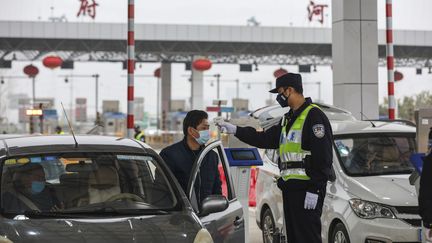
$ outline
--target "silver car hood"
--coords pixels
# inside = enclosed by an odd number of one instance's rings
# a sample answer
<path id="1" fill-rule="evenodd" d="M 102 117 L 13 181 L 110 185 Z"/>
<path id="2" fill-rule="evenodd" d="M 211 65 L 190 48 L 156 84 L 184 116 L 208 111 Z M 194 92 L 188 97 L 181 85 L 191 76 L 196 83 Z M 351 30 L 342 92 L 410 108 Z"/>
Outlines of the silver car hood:
<path id="1" fill-rule="evenodd" d="M 360 199 L 379 203 L 394 206 L 418 206 L 418 202 L 415 187 L 409 184 L 409 175 L 387 175 L 385 176 L 354 177 L 352 177 L 347 181 L 345 189 L 355 197 Z"/>

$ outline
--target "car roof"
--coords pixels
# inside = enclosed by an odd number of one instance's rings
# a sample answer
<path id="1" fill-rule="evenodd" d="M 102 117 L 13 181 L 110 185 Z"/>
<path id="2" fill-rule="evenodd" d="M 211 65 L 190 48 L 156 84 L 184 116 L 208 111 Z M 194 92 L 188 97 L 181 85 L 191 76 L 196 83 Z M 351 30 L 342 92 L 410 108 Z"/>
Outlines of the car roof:
<path id="1" fill-rule="evenodd" d="M 151 150 L 149 146 L 128 138 L 121 138 L 108 136 L 80 135 L 76 136 L 78 147 L 75 147 L 75 142 L 73 136 L 69 135 L 52 135 L 46 136 L 44 135 L 34 136 L 11 137 L 0 137 L 0 156 L 5 154 L 9 156 L 43 153 L 72 152 L 116 152 L 139 153 L 147 152 Z"/>
<path id="2" fill-rule="evenodd" d="M 287 113 L 291 109 L 288 107 L 283 108 L 279 105 L 273 105 L 264 107 L 258 109 L 251 113 L 251 116 L 259 120 L 263 127 L 274 126 L 282 116 Z M 348 111 L 331 105 L 319 103 L 313 103 L 320 107 L 322 111 L 326 114 L 329 120 L 336 120 L 334 121 L 343 120 L 356 120 L 352 113 Z"/>
<path id="3" fill-rule="evenodd" d="M 362 121 L 356 120 L 358 121 L 331 121 L 332 129 L 334 135 L 359 134 L 382 133 L 406 133 L 415 134 L 416 128 L 412 126 L 399 123 L 395 123 L 387 121 L 373 121 L 375 122 L 367 121 Z"/>
<path id="4" fill-rule="evenodd" d="M 404 121 L 366 121 L 358 120 L 353 116 L 351 112 L 345 110 L 331 105 L 316 103 L 315 104 L 319 106 L 327 116 L 331 123 L 334 135 L 353 134 L 382 133 L 415 133 L 416 131 L 415 127 L 408 122 Z M 272 105 L 257 110 L 250 114 L 251 116 L 259 120 L 261 127 L 266 129 L 279 123 L 282 116 L 289 111 L 289 107 L 285 108 L 280 107 L 280 105 Z"/>

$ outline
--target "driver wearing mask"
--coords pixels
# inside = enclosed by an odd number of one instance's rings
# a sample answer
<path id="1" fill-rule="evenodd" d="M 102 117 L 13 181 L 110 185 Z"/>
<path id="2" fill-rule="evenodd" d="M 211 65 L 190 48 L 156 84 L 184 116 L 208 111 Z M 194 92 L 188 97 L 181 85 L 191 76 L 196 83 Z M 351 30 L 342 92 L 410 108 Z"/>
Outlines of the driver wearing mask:
<path id="1" fill-rule="evenodd" d="M 3 196 L 3 206 L 6 212 L 20 212 L 24 210 L 30 210 L 51 211 L 58 210 L 63 207 L 56 197 L 53 191 L 46 187 L 46 182 L 45 173 L 42 166 L 36 163 L 28 163 L 16 169 L 17 170 L 12 177 L 14 191 L 6 192 Z"/>
<path id="2" fill-rule="evenodd" d="M 164 160 L 174 175 L 185 192 L 186 192 L 192 168 L 196 159 L 205 145 L 210 139 L 208 116 L 206 112 L 199 110 L 193 110 L 188 112 L 183 122 L 183 127 L 184 139 L 181 141 L 167 147 L 160 152 L 160 155 Z M 218 156 L 216 152 L 212 151 L 206 155 L 201 165 L 199 178 L 196 181 L 195 186 L 198 202 L 202 202 L 208 195 L 222 194 L 221 182 L 218 170 Z"/>

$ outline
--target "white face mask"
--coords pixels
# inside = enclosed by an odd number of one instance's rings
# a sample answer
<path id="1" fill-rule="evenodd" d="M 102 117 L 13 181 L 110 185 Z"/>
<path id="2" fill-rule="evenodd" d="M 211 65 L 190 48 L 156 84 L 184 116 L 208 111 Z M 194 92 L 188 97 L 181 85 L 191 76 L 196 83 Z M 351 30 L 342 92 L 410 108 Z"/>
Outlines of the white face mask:
<path id="1" fill-rule="evenodd" d="M 207 143 L 210 139 L 210 134 L 209 130 L 201 130 L 203 131 L 199 131 L 199 135 L 201 135 L 197 138 L 194 139 L 199 143 L 197 144 L 203 145 Z"/>

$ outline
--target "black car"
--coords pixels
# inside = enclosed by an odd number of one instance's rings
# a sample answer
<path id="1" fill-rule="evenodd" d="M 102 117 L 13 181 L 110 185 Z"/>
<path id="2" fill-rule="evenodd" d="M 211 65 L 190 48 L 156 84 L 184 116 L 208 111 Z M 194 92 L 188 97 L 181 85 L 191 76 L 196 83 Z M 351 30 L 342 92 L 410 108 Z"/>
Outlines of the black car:
<path id="1" fill-rule="evenodd" d="M 243 210 L 235 195 L 226 158 L 220 142 L 214 142 L 206 147 L 194 164 L 187 197 L 161 158 L 149 147 L 143 143 L 131 139 L 99 136 L 77 136 L 77 144 L 71 136 L 29 136 L 0 138 L 1 185 L 0 242 L 177 242 L 244 242 Z M 216 151 L 219 155 L 227 182 L 227 196 L 212 195 L 198 203 L 195 198 L 194 186 L 199 170 L 202 158 L 210 151 Z"/>

